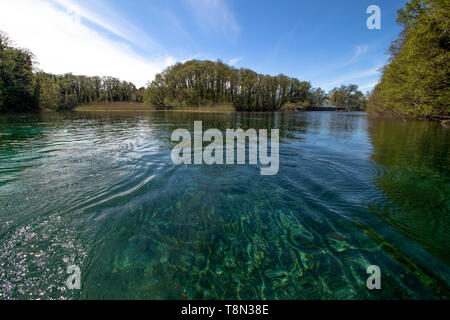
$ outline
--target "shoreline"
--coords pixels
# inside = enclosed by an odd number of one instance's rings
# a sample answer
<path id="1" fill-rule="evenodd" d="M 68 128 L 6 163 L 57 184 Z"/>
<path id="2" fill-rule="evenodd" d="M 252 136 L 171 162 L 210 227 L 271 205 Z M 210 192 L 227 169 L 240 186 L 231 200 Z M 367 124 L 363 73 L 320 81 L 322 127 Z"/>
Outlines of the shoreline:
<path id="1" fill-rule="evenodd" d="M 131 109 L 133 108 L 127 109 L 80 109 L 76 108 L 68 111 L 83 112 L 179 112 L 184 113 L 182 112 L 189 113 L 234 113 L 239 111 L 233 110 L 228 110 L 230 111 L 222 110 L 215 110 L 217 111 L 211 110 L 171 110 L 149 109 Z"/>
<path id="2" fill-rule="evenodd" d="M 80 106 L 76 107 L 71 111 L 84 112 L 127 112 L 131 111 L 134 112 L 191 112 L 201 112 L 224 113 L 229 113 L 236 112 L 235 108 L 231 106 L 206 106 L 195 108 L 194 107 L 183 109 L 178 108 L 176 109 L 159 109 L 154 107 L 150 105 L 140 104 L 142 105 L 136 104 L 127 105 L 119 104 L 111 105 L 102 105 Z"/>
<path id="3" fill-rule="evenodd" d="M 184 108 L 157 108 L 153 106 L 144 104 L 107 104 L 103 105 L 86 105 L 78 106 L 69 111 L 86 112 L 135 112 L 176 112 L 199 113 L 227 113 L 244 112 L 267 113 L 279 112 L 282 113 L 299 113 L 293 109 L 282 108 L 277 110 L 267 111 L 260 110 L 250 111 L 243 111 L 237 110 L 233 105 L 203 105 L 198 107 L 192 106 Z M 315 112 L 313 111 L 322 112 L 341 112 L 334 110 L 305 110 L 305 112 Z"/>
<path id="4" fill-rule="evenodd" d="M 366 112 L 369 117 L 378 118 L 391 119 L 407 121 L 428 121 L 444 123 L 450 121 L 450 116 L 439 115 L 437 116 L 419 116 L 405 115 L 389 113 L 382 113 L 374 111 L 366 111 Z"/>

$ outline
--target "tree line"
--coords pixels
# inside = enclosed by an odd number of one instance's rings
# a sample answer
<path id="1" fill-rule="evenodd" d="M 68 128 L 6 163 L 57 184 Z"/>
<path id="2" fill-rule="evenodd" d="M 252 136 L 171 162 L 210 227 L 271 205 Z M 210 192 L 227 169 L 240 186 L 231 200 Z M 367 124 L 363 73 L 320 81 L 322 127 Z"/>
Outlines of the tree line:
<path id="1" fill-rule="evenodd" d="M 111 77 L 92 77 L 69 74 L 55 75 L 39 71 L 33 72 L 33 54 L 28 50 L 14 47 L 6 34 L 0 32 L 0 111 L 5 112 L 27 111 L 44 109 L 57 110 L 71 109 L 79 105 L 118 102 L 133 102 L 144 103 L 162 108 L 185 107 L 207 105 L 230 104 L 240 111 L 274 111 L 283 108 L 294 108 L 299 105 L 306 107 L 313 106 L 320 106 L 328 100 L 336 105 L 350 107 L 355 110 L 364 110 L 366 99 L 355 84 L 334 89 L 328 94 L 320 88 L 313 88 L 310 82 L 300 80 L 283 75 L 274 76 L 259 74 L 249 69 L 237 69 L 222 62 L 192 60 L 185 63 L 178 63 L 166 69 L 161 73 L 156 75 L 154 80 L 145 88 L 137 89 L 134 84 Z"/>
<path id="2" fill-rule="evenodd" d="M 143 98 L 143 89 L 137 90 L 134 84 L 111 77 L 96 77 L 78 76 L 70 74 L 60 75 L 54 75 L 42 72 L 35 73 L 35 89 L 38 99 L 38 103 L 40 107 L 54 110 L 61 109 L 71 109 L 79 105 L 97 103 L 124 102 L 142 102 Z"/>
<path id="3" fill-rule="evenodd" d="M 446 0 L 411 0 L 406 6 L 398 11 L 397 23 L 403 28 L 399 38 L 392 43 L 389 49 L 389 57 L 388 64 L 382 68 L 382 79 L 370 96 L 368 102 L 368 110 L 372 112 L 397 116 L 428 117 L 450 117 L 450 2 Z"/>
<path id="4" fill-rule="evenodd" d="M 237 110 L 246 111 L 271 111 L 278 110 L 285 106 L 321 106 L 328 97 L 325 91 L 320 88 L 313 88 L 310 82 L 300 80 L 283 75 L 274 76 L 259 74 L 249 69 L 236 69 L 220 61 L 215 62 L 192 60 L 184 63 L 179 63 L 166 69 L 161 73 L 156 75 L 155 80 L 151 82 L 144 94 L 144 102 L 160 107 L 176 107 L 197 106 L 209 104 L 233 104 Z M 365 106 L 365 96 L 357 90 L 357 85 L 352 85 L 350 90 L 346 87 L 336 88 L 330 94 L 336 103 L 363 110 Z M 339 92 L 342 99 L 334 98 Z"/>
<path id="5" fill-rule="evenodd" d="M 0 111 L 5 112 L 29 111 L 43 109 L 59 110 L 64 109 L 71 109 L 79 105 L 93 103 L 126 102 L 143 102 L 144 87 L 138 90 L 134 84 L 111 77 L 91 77 L 68 74 L 62 75 L 55 75 L 39 71 L 33 73 L 33 55 L 30 51 L 12 46 L 11 41 L 7 35 L 0 32 Z"/>

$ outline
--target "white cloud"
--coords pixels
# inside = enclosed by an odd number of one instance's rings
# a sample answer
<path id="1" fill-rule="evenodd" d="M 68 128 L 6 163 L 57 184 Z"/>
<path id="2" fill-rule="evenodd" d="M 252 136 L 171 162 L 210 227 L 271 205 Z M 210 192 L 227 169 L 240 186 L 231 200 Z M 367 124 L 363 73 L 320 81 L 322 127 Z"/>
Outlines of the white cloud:
<path id="1" fill-rule="evenodd" d="M 58 74 L 71 72 L 75 74 L 107 76 L 112 76 L 135 83 L 138 87 L 144 85 L 165 67 L 175 62 L 175 58 L 161 54 L 157 55 L 151 60 L 140 56 L 123 41 L 115 41 L 91 27 L 83 23 L 82 19 L 86 19 L 119 37 L 132 43 L 138 42 L 134 34 L 139 34 L 133 26 L 116 17 L 119 23 L 111 23 L 110 19 L 106 19 L 68 0 L 1 0 L 0 5 L 0 30 L 5 31 L 17 45 L 30 49 L 35 55 L 39 63 L 39 67 L 45 71 Z M 61 6 L 66 10 L 59 10 L 54 3 Z"/>
<path id="2" fill-rule="evenodd" d="M 347 62 L 340 66 L 339 67 L 339 68 L 343 68 L 351 65 L 357 61 L 359 57 L 360 57 L 367 53 L 369 49 L 369 46 L 365 44 L 361 44 L 363 45 L 358 45 L 355 47 L 355 51 L 351 59 L 347 61 Z"/>
<path id="3" fill-rule="evenodd" d="M 190 43 L 195 44 L 195 42 L 193 38 L 191 36 L 183 27 L 180 21 L 175 15 L 170 12 L 165 12 L 165 15 L 166 19 L 170 22 L 172 27 L 177 30 L 177 32 L 183 35 Z"/>
<path id="4" fill-rule="evenodd" d="M 229 61 L 229 65 L 234 66 L 245 58 L 245 56 L 242 56 L 234 58 Z"/>
<path id="5" fill-rule="evenodd" d="M 360 90 L 370 91 L 371 90 L 379 83 L 378 81 L 376 82 L 369 83 L 360 87 Z"/>
<path id="6" fill-rule="evenodd" d="M 368 52 L 369 46 L 364 44 L 362 45 L 357 45 L 355 51 L 355 53 L 351 61 L 352 62 L 356 61 L 358 58 Z"/>
<path id="7" fill-rule="evenodd" d="M 369 77 L 373 77 L 381 74 L 379 70 L 381 66 L 377 66 L 377 67 L 356 72 L 347 74 L 338 79 L 324 85 L 323 84 L 323 88 L 330 89 L 331 89 L 336 86 L 349 83 L 352 81 L 357 80 L 364 79 Z"/>
<path id="8" fill-rule="evenodd" d="M 95 24 L 117 36 L 130 42 L 140 47 L 144 47 L 161 48 L 161 45 L 154 39 L 153 39 L 144 33 L 119 14 L 104 4 L 102 0 L 90 1 L 90 6 L 95 5 L 92 10 L 71 0 L 45 0 L 49 3 L 53 3 L 62 7 L 65 9 L 67 14 L 71 15 L 78 20 L 82 18 L 90 22 Z M 96 12 L 102 12 L 102 15 L 97 14 Z"/>
<path id="9" fill-rule="evenodd" d="M 224 0 L 187 0 L 187 2 L 192 9 L 196 18 L 196 21 L 205 33 L 216 32 L 220 32 L 228 38 L 233 39 L 241 31 L 232 12 L 228 7 Z"/>

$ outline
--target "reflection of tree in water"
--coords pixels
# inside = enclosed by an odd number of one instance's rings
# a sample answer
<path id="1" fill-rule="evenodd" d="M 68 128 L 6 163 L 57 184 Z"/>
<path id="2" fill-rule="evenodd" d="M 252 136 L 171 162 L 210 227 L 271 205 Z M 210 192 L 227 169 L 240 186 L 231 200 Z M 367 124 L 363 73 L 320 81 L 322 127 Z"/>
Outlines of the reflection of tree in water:
<path id="1" fill-rule="evenodd" d="M 450 203 L 450 163 L 449 159 L 450 131 L 444 129 L 438 123 L 424 122 L 406 122 L 391 120 L 372 119 L 369 128 L 370 137 L 375 150 L 372 158 L 379 166 L 376 184 L 383 192 L 388 203 L 381 203 L 372 205 L 371 209 L 382 219 L 407 236 L 418 242 L 429 252 L 446 263 L 450 263 L 450 258 L 448 254 L 450 243 L 448 232 L 450 225 L 449 213 Z"/>

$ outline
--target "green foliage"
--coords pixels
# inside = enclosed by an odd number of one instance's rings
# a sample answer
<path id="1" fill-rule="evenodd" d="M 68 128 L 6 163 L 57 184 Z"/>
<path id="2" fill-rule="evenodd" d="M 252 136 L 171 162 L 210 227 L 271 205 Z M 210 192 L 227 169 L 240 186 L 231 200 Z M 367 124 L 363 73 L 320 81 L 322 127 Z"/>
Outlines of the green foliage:
<path id="1" fill-rule="evenodd" d="M 38 89 L 39 104 L 41 108 L 57 110 L 60 109 L 71 109 L 79 105 L 86 104 L 104 102 L 142 101 L 143 89 L 139 93 L 133 84 L 128 82 L 123 82 L 115 78 L 109 77 L 102 78 L 98 77 L 75 76 L 71 74 L 61 75 L 55 75 L 39 72 L 35 76 L 36 86 Z"/>
<path id="2" fill-rule="evenodd" d="M 448 0 L 411 0 L 404 9 L 399 10 L 397 22 L 401 25 L 403 29 L 399 39 L 394 42 L 389 50 L 390 55 L 389 64 L 383 68 L 383 75 L 381 81 L 376 87 L 370 97 L 368 103 L 369 110 L 373 112 L 418 117 L 429 117 L 450 116 L 450 4 Z"/>
<path id="3" fill-rule="evenodd" d="M 146 88 L 142 87 L 132 93 L 131 96 L 131 101 L 134 102 L 139 103 L 143 103 L 144 99 L 144 95 L 145 89 Z"/>
<path id="4" fill-rule="evenodd" d="M 19 111 L 27 111 L 37 108 L 37 103 L 33 79 L 32 64 L 32 54 L 26 50 L 12 47 L 9 39 L 5 34 L 0 32 L 0 111 L 4 112 Z"/>
<path id="5" fill-rule="evenodd" d="M 144 88 L 137 90 L 133 84 L 110 77 L 101 78 L 97 77 L 76 76 L 71 74 L 55 75 L 39 72 L 33 74 L 32 59 L 32 54 L 26 50 L 11 47 L 10 41 L 6 34 L 0 32 L 0 112 L 17 112 L 41 109 L 71 109 L 82 104 L 108 102 L 142 102 L 144 98 Z"/>
<path id="6" fill-rule="evenodd" d="M 221 104 L 233 104 L 237 110 L 252 111 L 267 111 L 278 110 L 289 103 L 293 104 L 304 102 L 309 105 L 321 105 L 325 98 L 325 92 L 319 88 L 312 90 L 310 82 L 301 82 L 297 79 L 288 77 L 284 75 L 272 76 L 259 74 L 249 69 L 236 69 L 221 62 L 201 61 L 193 60 L 182 64 L 177 64 L 168 68 L 156 76 L 145 92 L 144 97 L 144 102 L 160 107 L 182 107 Z"/>
<path id="7" fill-rule="evenodd" d="M 366 108 L 366 98 L 363 93 L 359 91 L 357 85 L 352 84 L 347 86 L 343 85 L 339 88 L 334 88 L 330 93 L 330 97 L 329 101 L 337 106 L 342 107 L 349 107 L 353 110 L 358 111 L 364 111 Z"/>

